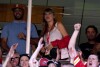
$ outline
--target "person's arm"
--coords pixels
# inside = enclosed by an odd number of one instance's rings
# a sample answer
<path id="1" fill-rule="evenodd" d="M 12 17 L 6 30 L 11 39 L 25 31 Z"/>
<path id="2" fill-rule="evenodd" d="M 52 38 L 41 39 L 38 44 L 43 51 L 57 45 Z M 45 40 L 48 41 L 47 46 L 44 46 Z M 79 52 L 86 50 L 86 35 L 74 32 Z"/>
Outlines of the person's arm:
<path id="1" fill-rule="evenodd" d="M 7 45 L 7 38 L 1 38 L 1 45 L 2 43 L 1 47 L 8 52 L 9 52 L 9 47 Z"/>
<path id="2" fill-rule="evenodd" d="M 69 42 L 69 45 L 68 46 L 70 58 L 71 58 L 70 61 L 72 64 L 74 62 L 74 58 L 78 55 L 77 54 L 75 47 L 77 37 L 80 30 L 81 24 L 78 23 L 74 25 L 74 31 Z"/>
<path id="3" fill-rule="evenodd" d="M 39 38 L 38 37 L 36 38 L 32 38 L 30 39 L 30 43 L 31 45 L 35 45 L 38 44 Z M 21 31 L 18 35 L 18 38 L 21 39 L 26 40 L 26 35 L 22 32 Z"/>
<path id="4" fill-rule="evenodd" d="M 68 42 L 69 44 L 70 37 L 64 27 L 62 23 L 60 22 L 58 22 L 57 25 L 58 30 L 59 30 L 63 37 L 61 40 L 56 39 L 56 40 L 51 42 L 51 44 L 46 47 L 48 50 L 49 50 L 56 46 L 60 49 L 65 48 L 69 47 L 68 46 Z"/>
<path id="5" fill-rule="evenodd" d="M 6 67 L 7 66 L 7 62 L 8 64 L 10 59 L 14 54 L 14 50 L 17 48 L 18 44 L 17 42 L 16 44 L 12 45 L 8 54 L 3 64 L 3 67 Z"/>
<path id="6" fill-rule="evenodd" d="M 78 34 L 80 30 L 81 24 L 78 23 L 74 25 L 74 31 L 70 39 L 68 47 L 70 49 L 71 48 L 75 49 L 75 46 Z"/>
<path id="7" fill-rule="evenodd" d="M 7 42 L 8 42 L 9 30 L 10 26 L 9 28 L 9 24 L 5 26 L 4 26 L 2 30 L 1 39 L 1 46 L 4 50 L 5 51 L 9 52 L 10 47 L 9 49 L 8 45 Z"/>
<path id="8" fill-rule="evenodd" d="M 70 36 L 66 36 L 64 37 L 60 40 L 57 39 L 57 40 L 51 42 L 51 46 L 47 47 L 49 48 L 52 47 L 56 47 L 56 45 L 59 49 L 66 48 L 68 47 L 69 39 L 70 41 Z"/>
<path id="9" fill-rule="evenodd" d="M 60 52 L 58 48 L 57 49 L 57 55 L 55 61 L 58 62 L 60 58 Z"/>
<path id="10" fill-rule="evenodd" d="M 77 37 L 80 30 L 81 24 L 77 23 L 79 24 L 75 24 L 74 27 L 74 31 L 70 40 L 69 43 L 68 47 L 69 51 L 70 59 L 70 63 L 74 64 L 75 67 L 86 67 L 83 63 L 76 50 L 75 47 Z"/>
<path id="11" fill-rule="evenodd" d="M 42 42 L 43 40 L 43 38 L 41 38 L 38 43 L 38 47 L 37 48 L 31 57 L 29 61 L 29 63 L 30 67 L 38 67 L 39 65 L 38 66 L 38 61 L 36 60 L 37 56 L 39 53 L 39 52 L 43 46 Z"/>
<path id="12" fill-rule="evenodd" d="M 58 28 L 63 37 L 68 36 L 68 32 L 66 30 L 64 26 L 61 22 L 58 22 L 57 24 L 57 28 Z"/>

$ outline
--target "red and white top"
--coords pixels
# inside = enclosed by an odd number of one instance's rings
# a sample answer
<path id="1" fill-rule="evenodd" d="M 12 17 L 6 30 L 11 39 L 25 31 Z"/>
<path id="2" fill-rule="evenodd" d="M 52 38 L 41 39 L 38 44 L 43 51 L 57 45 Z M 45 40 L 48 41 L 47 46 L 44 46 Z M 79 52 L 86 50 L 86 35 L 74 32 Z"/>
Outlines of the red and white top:
<path id="1" fill-rule="evenodd" d="M 77 67 L 87 67 L 87 64 L 82 62 L 82 60 L 78 57 L 80 56 L 76 56 L 74 60 L 74 66 Z"/>
<path id="2" fill-rule="evenodd" d="M 62 38 L 62 35 L 58 29 L 57 27 L 57 23 L 56 23 L 54 28 L 49 32 L 48 31 L 47 35 L 44 36 L 44 40 L 46 44 L 46 45 L 51 44 L 49 43 L 58 39 L 59 40 L 63 39 Z"/>

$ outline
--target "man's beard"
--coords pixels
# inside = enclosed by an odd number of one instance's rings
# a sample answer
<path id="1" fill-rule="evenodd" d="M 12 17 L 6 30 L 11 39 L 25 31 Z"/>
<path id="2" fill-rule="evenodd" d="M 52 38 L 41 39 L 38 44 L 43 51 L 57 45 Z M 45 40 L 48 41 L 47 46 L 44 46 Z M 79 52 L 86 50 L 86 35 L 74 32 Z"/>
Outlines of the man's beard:
<path id="1" fill-rule="evenodd" d="M 90 36 L 88 37 L 87 37 L 89 41 L 94 41 L 95 39 L 95 37 L 94 36 Z"/>
<path id="2" fill-rule="evenodd" d="M 19 17 L 15 16 L 14 15 L 15 20 L 22 20 L 23 19 L 23 15 Z"/>

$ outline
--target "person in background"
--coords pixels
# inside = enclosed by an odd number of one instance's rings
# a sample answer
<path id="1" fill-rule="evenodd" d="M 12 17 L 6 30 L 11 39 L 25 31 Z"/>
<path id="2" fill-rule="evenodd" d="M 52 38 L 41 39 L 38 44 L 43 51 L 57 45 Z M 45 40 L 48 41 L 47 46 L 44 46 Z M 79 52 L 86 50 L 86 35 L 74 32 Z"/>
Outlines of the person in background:
<path id="1" fill-rule="evenodd" d="M 2 66 L 5 67 L 16 67 L 18 65 L 19 61 L 19 59 L 18 59 L 20 55 L 17 53 L 15 53 L 15 51 L 18 45 L 18 43 L 16 43 L 12 45 L 10 49 L 8 54 L 7 55 L 5 60 Z"/>
<path id="2" fill-rule="evenodd" d="M 99 57 L 97 54 L 90 54 L 87 61 L 87 67 L 99 67 L 100 62 Z"/>
<path id="3" fill-rule="evenodd" d="M 85 43 L 80 44 L 79 46 L 83 54 L 83 56 L 84 60 L 88 60 L 87 59 L 90 54 L 92 50 L 95 45 L 96 42 L 95 41 L 96 37 L 98 33 L 98 32 L 97 28 L 93 25 L 91 25 L 87 26 L 87 28 L 85 30 L 85 31 L 88 41 Z"/>
<path id="4" fill-rule="evenodd" d="M 29 62 L 30 56 L 29 58 L 28 54 L 24 54 L 20 55 L 20 62 L 19 63 L 20 67 L 29 67 Z"/>
<path id="5" fill-rule="evenodd" d="M 52 60 L 51 60 L 47 62 L 48 67 L 61 67 L 61 63 L 59 62 L 55 62 Z"/>
<path id="6" fill-rule="evenodd" d="M 55 63 L 52 61 L 48 61 L 47 65 L 49 66 L 47 67 L 57 67 L 56 63 Z"/>
<path id="7" fill-rule="evenodd" d="M 44 24 L 42 32 L 42 35 L 40 36 L 43 36 L 45 44 L 44 48 L 43 47 L 41 51 L 44 49 L 45 54 L 47 56 L 48 54 L 48 57 L 51 49 L 56 47 L 60 49 L 61 51 L 66 52 L 64 53 L 68 54 L 67 51 L 68 41 L 69 43 L 70 37 L 64 27 L 62 23 L 63 22 L 58 22 L 55 17 L 55 13 L 54 13 L 53 9 L 49 8 L 46 8 L 44 11 L 43 16 L 43 20 Z M 69 57 L 66 55 L 66 59 L 67 58 Z M 45 49 L 46 47 L 46 51 Z"/>
<path id="8" fill-rule="evenodd" d="M 2 48 L 5 49 L 3 50 L 8 52 L 10 47 L 11 47 L 13 43 L 18 43 L 19 45 L 16 49 L 17 52 L 21 54 L 25 54 L 26 52 L 26 41 L 27 27 L 27 22 L 26 22 L 23 20 L 25 12 L 25 5 L 19 4 L 17 4 L 13 7 L 15 8 L 12 8 L 13 13 L 14 17 L 14 21 L 13 22 L 8 24 L 9 25 L 4 26 L 2 32 L 1 36 L 2 42 Z M 34 25 L 32 23 L 31 25 L 31 32 L 30 30 L 31 36 L 30 34 L 31 39 L 34 38 L 38 38 L 37 30 L 36 29 Z"/>
<path id="9" fill-rule="evenodd" d="M 99 60 L 98 55 L 94 54 L 90 54 L 88 58 L 87 63 L 84 63 L 81 58 L 80 58 L 78 53 L 75 48 L 76 40 L 77 37 L 81 26 L 81 24 L 75 24 L 74 27 L 74 31 L 73 35 L 72 35 L 70 40 L 69 43 L 68 47 L 69 51 L 69 54 L 71 59 L 71 63 L 73 63 L 75 67 L 99 67 Z"/>
<path id="10" fill-rule="evenodd" d="M 12 67 L 16 67 L 19 66 L 19 58 L 20 58 L 20 56 L 19 53 L 15 52 L 14 55 L 11 57 L 10 61 L 9 61 L 10 63 L 9 62 L 7 66 L 10 66 L 11 65 Z M 10 64 L 10 65 L 9 64 Z"/>
<path id="11" fill-rule="evenodd" d="M 92 51 L 92 53 L 94 53 L 98 55 L 99 57 L 99 61 L 100 59 L 100 34 L 98 34 L 98 36 L 96 38 L 96 43 Z"/>

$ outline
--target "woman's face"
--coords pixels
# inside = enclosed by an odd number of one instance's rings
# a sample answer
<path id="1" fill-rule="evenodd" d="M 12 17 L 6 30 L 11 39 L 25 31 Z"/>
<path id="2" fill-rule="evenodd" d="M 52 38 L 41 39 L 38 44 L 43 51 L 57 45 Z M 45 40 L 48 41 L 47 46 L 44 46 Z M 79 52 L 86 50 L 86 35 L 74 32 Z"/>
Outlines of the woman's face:
<path id="1" fill-rule="evenodd" d="M 45 13 L 44 17 L 47 22 L 49 22 L 53 21 L 54 17 L 53 13 L 51 12 L 45 12 Z"/>
<path id="2" fill-rule="evenodd" d="M 11 61 L 11 65 L 14 67 L 18 65 L 19 61 L 19 57 L 20 57 L 18 53 L 16 53 L 12 56 Z"/>
<path id="3" fill-rule="evenodd" d="M 88 58 L 87 63 L 87 67 L 97 67 L 99 64 L 98 57 L 95 55 L 90 55 Z"/>
<path id="4" fill-rule="evenodd" d="M 26 56 L 22 56 L 20 59 L 20 66 L 23 67 L 29 67 L 29 63 L 27 62 L 29 62 L 29 58 Z"/>

